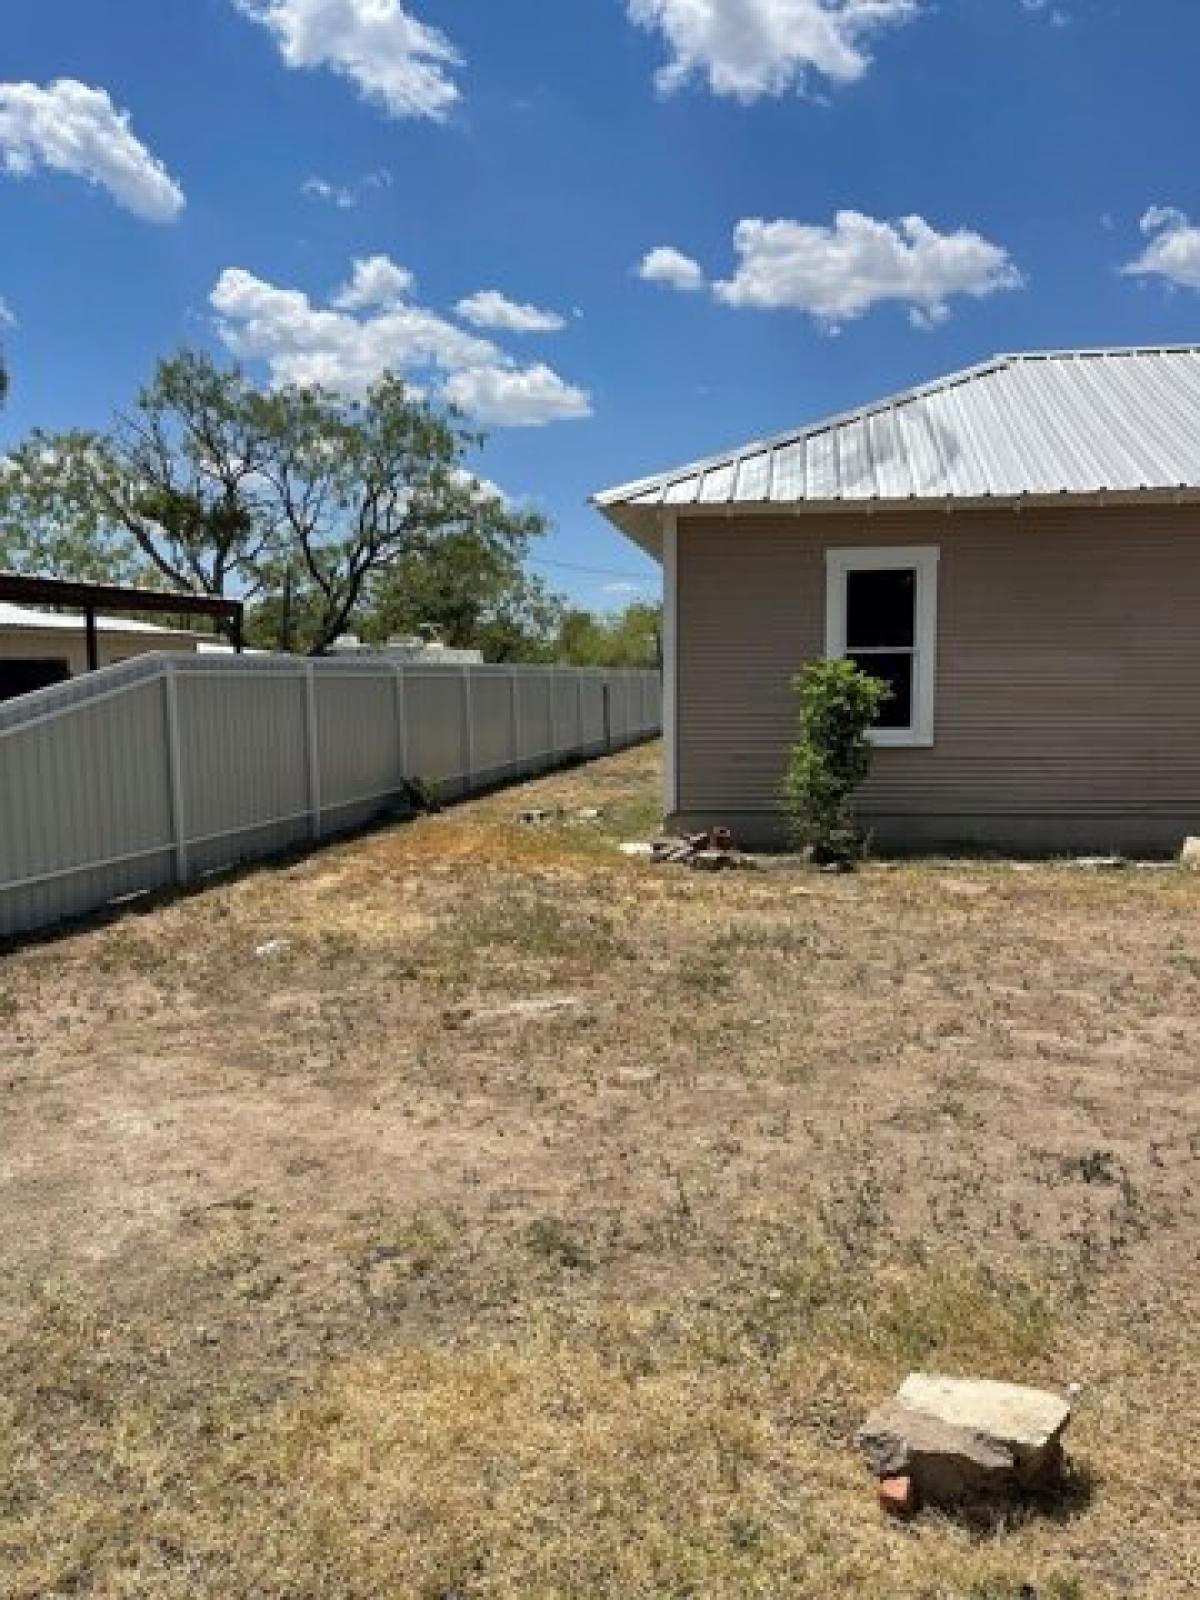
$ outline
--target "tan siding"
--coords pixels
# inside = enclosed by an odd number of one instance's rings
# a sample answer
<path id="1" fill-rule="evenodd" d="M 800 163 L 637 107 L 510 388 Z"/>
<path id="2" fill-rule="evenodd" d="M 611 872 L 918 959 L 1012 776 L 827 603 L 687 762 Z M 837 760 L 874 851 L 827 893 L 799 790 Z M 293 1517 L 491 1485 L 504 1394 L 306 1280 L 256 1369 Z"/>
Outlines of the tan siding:
<path id="1" fill-rule="evenodd" d="M 878 751 L 861 807 L 866 815 L 1054 815 L 1200 812 L 1200 510 L 1170 507 L 1003 512 L 681 519 L 679 531 L 679 782 L 682 813 L 775 811 L 784 757 L 795 724 L 791 674 L 824 648 L 825 550 L 832 546 L 934 543 L 941 548 L 934 748 Z"/>

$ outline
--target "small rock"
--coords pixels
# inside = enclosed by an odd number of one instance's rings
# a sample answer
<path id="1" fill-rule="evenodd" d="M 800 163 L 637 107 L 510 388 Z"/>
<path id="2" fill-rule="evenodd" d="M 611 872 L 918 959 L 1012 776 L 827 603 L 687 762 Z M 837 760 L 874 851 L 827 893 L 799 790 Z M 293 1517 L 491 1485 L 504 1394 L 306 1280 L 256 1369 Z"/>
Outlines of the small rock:
<path id="1" fill-rule="evenodd" d="M 918 1509 L 915 1488 L 912 1478 L 906 1474 L 882 1479 L 877 1486 L 878 1497 L 881 1507 L 890 1514 L 897 1516 L 911 1515 Z"/>
<path id="2" fill-rule="evenodd" d="M 1194 869 L 1200 869 L 1200 836 L 1189 836 L 1184 842 L 1180 856 L 1181 863 Z"/>
<path id="3" fill-rule="evenodd" d="M 256 947 L 254 953 L 257 958 L 266 959 L 279 955 L 288 949 L 291 941 L 281 938 L 277 938 L 266 942 Z"/>

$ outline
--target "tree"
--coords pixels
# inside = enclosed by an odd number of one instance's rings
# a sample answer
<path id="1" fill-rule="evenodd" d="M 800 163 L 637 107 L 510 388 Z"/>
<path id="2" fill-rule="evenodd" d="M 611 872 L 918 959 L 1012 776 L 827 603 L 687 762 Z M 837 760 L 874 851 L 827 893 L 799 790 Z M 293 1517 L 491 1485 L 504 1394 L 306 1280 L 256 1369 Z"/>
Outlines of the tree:
<path id="1" fill-rule="evenodd" d="M 634 602 L 618 613 L 598 615 L 584 609 L 573 609 L 564 613 L 559 629 L 554 658 L 568 664 L 616 667 L 655 667 L 661 664 L 661 607 L 643 602 Z"/>
<path id="2" fill-rule="evenodd" d="M 562 611 L 562 602 L 524 568 L 530 542 L 543 531 L 544 523 L 537 513 L 510 510 L 498 497 L 476 490 L 477 508 L 473 524 L 446 536 L 420 555 L 395 562 L 374 582 L 362 625 L 363 634 L 373 641 L 425 632 L 456 648 L 479 648 L 489 662 L 548 660 Z"/>
<path id="3" fill-rule="evenodd" d="M 151 575 L 181 590 L 261 600 L 258 621 L 275 619 L 287 644 L 289 616 L 303 622 L 306 647 L 319 654 L 343 631 L 376 579 L 398 564 L 431 559 L 445 541 L 457 539 L 500 550 L 541 530 L 536 517 L 515 517 L 495 497 L 483 496 L 462 462 L 479 440 L 451 413 L 410 395 L 399 378 L 384 376 L 361 401 L 298 385 L 262 392 L 236 368 L 220 368 L 206 355 L 188 351 L 160 364 L 150 384 L 108 433 L 35 434 L 11 455 L 0 485 L 0 538 L 17 565 L 79 576 Z"/>
<path id="4" fill-rule="evenodd" d="M 852 797 L 869 773 L 872 749 L 866 735 L 891 691 L 886 684 L 859 669 L 851 659 L 813 662 L 792 681 L 800 706 L 800 737 L 791 750 L 784 785 L 785 807 L 794 843 L 812 851 L 815 859 L 832 863 L 852 864 L 862 852 L 862 839 L 853 812 Z"/>

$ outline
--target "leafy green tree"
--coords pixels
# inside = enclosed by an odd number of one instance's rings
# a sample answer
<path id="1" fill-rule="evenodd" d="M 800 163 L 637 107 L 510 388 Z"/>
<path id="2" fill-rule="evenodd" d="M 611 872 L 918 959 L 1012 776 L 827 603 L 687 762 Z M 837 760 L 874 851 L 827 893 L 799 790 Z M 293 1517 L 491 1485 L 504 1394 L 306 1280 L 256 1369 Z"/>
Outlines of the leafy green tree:
<path id="1" fill-rule="evenodd" d="M 108 433 L 78 430 L 54 435 L 37 430 L 10 455 L 0 490 L 0 535 L 16 566 L 62 576 L 148 582 L 202 594 L 254 593 L 259 586 L 259 567 L 278 535 L 280 521 L 268 481 L 262 475 L 268 448 L 259 392 L 235 369 L 219 369 L 207 356 L 186 352 L 162 363 L 129 412 L 118 415 Z"/>
<path id="2" fill-rule="evenodd" d="M 10 456 L 0 482 L 0 554 L 19 567 L 90 577 L 149 576 L 184 591 L 239 595 L 258 605 L 255 625 L 279 630 L 273 645 L 298 637 L 313 653 L 326 650 L 370 598 L 373 585 L 391 568 L 433 560 L 446 541 L 499 552 L 523 546 L 541 527 L 533 517 L 511 513 L 493 496 L 483 496 L 462 463 L 479 441 L 455 416 L 409 394 L 400 379 L 385 375 L 361 401 L 298 385 L 262 392 L 236 368 L 221 368 L 205 354 L 186 351 L 160 364 L 152 381 L 108 433 L 34 434 Z"/>
<path id="3" fill-rule="evenodd" d="M 853 796 L 869 773 L 873 750 L 867 735 L 890 691 L 886 684 L 860 670 L 852 660 L 843 659 L 812 662 L 792 681 L 800 707 L 800 737 L 791 750 L 784 785 L 785 809 L 794 843 L 813 852 L 814 859 L 834 863 L 852 863 L 862 855 L 863 840 L 853 812 Z"/>
<path id="4" fill-rule="evenodd" d="M 596 614 L 578 607 L 565 612 L 560 623 L 554 654 L 556 660 L 569 664 L 616 667 L 655 667 L 661 664 L 662 614 L 659 606 L 637 601 L 614 614 Z"/>
<path id="5" fill-rule="evenodd" d="M 381 643 L 390 637 L 427 634 L 452 647 L 481 649 L 486 660 L 498 662 L 549 659 L 563 604 L 524 566 L 532 542 L 544 532 L 544 519 L 535 512 L 511 508 L 497 496 L 473 483 L 465 484 L 474 510 L 470 521 L 418 553 L 391 563 L 373 583 L 360 627 L 365 638 Z"/>

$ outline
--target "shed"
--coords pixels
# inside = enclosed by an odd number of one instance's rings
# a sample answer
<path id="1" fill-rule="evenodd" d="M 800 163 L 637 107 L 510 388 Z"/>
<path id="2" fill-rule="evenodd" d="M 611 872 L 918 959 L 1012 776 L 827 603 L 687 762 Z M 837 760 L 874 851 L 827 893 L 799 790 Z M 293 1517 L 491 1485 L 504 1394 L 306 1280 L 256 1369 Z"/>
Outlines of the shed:
<path id="1" fill-rule="evenodd" d="M 83 616 L 41 609 L 0 601 L 0 701 L 70 678 L 87 670 L 87 627 Z M 96 622 L 99 665 L 106 666 L 152 650 L 195 652 L 202 635 L 130 619 L 99 616 Z"/>
<path id="2" fill-rule="evenodd" d="M 791 679 L 807 660 L 849 655 L 893 689 L 872 737 L 879 750 L 858 802 L 862 821 L 885 847 L 1167 851 L 1200 827 L 1200 346 L 1037 352 L 1003 356 L 851 412 L 597 494 L 594 502 L 612 522 L 664 565 L 666 811 L 680 825 L 729 824 L 748 843 L 781 838 L 780 786 L 796 719 Z"/>

